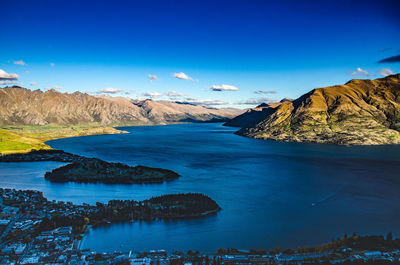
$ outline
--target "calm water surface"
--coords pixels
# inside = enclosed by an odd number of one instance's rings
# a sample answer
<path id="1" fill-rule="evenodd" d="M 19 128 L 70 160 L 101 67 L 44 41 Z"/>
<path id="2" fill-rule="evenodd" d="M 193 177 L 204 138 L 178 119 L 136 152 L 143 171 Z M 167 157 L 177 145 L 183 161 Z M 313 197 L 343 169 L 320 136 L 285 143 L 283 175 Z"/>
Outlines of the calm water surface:
<path id="1" fill-rule="evenodd" d="M 209 252 L 228 247 L 264 249 L 279 246 L 283 248 L 317 244 L 330 240 L 346 233 L 384 234 L 390 231 L 400 237 L 400 146 L 350 147 L 327 145 L 276 142 L 250 139 L 234 135 L 235 128 L 224 127 L 219 124 L 187 124 L 165 126 L 121 128 L 131 134 L 91 136 L 56 140 L 48 143 L 54 148 L 81 155 L 126 163 L 130 165 L 144 165 L 171 169 L 181 174 L 181 178 L 167 183 L 159 184 L 108 185 L 102 184 L 52 184 L 43 179 L 44 172 L 64 164 L 53 162 L 16 163 L 0 163 L 0 186 L 5 187 L 42 190 L 49 199 L 77 202 L 106 202 L 111 199 L 131 199 L 142 200 L 156 195 L 185 192 L 199 192 L 207 194 L 218 202 L 223 209 L 218 215 L 201 219 L 178 221 L 139 222 L 109 225 L 91 230 L 86 237 L 83 247 L 97 251 L 132 250 L 142 251 L 151 249 L 184 250 L 190 249 Z"/>

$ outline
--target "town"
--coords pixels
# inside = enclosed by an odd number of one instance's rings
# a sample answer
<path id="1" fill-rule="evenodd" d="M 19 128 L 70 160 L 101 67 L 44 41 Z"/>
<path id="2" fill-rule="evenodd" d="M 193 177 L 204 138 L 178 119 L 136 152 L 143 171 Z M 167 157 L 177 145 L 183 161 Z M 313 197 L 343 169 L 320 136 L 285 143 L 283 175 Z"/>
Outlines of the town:
<path id="1" fill-rule="evenodd" d="M 290 249 L 282 251 L 278 247 L 271 251 L 266 251 L 230 249 L 220 249 L 215 253 L 207 254 L 196 251 L 178 252 L 169 253 L 164 250 L 151 250 L 139 253 L 131 251 L 127 253 L 118 252 L 98 253 L 85 249 L 81 249 L 81 241 L 86 230 L 93 226 L 115 221 L 138 220 L 172 217 L 176 214 L 169 207 L 176 209 L 177 204 L 171 202 L 178 201 L 181 206 L 185 197 L 200 198 L 201 203 L 195 206 L 206 212 L 210 210 L 207 205 L 215 206 L 206 196 L 197 194 L 181 195 L 173 195 L 157 197 L 142 202 L 128 201 L 111 201 L 107 204 L 98 203 L 94 205 L 85 204 L 75 205 L 70 202 L 54 201 L 48 201 L 39 191 L 22 191 L 11 189 L 0 189 L 0 205 L 1 209 L 0 218 L 0 264 L 147 264 L 151 265 L 160 264 L 272 264 L 395 264 L 400 263 L 400 240 L 393 238 L 391 233 L 386 236 L 359 236 L 355 234 L 315 247 L 300 247 L 295 251 Z M 181 208 L 178 218 L 185 218 L 184 212 L 192 217 L 193 211 Z M 115 212 L 119 217 L 114 216 L 109 212 Z M 129 214 L 118 215 L 122 211 Z"/>

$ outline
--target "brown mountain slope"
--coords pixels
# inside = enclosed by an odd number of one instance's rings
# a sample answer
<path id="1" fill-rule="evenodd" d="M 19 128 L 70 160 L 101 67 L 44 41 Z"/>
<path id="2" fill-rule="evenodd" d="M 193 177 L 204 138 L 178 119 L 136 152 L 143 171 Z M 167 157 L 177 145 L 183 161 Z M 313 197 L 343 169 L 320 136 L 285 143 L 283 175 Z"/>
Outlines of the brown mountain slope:
<path id="1" fill-rule="evenodd" d="M 259 122 L 260 122 L 266 117 L 274 112 L 276 108 L 280 105 L 285 102 L 290 102 L 294 100 L 288 99 L 284 99 L 279 102 L 273 103 L 266 104 L 268 103 L 263 103 L 256 107 L 252 109 L 248 109 L 247 111 L 240 115 L 228 121 L 223 125 L 225 126 L 240 127 L 249 127 L 253 126 Z"/>
<path id="2" fill-rule="evenodd" d="M 78 92 L 72 93 L 63 93 L 53 90 L 43 92 L 39 90 L 32 91 L 25 88 L 15 87 L 10 87 L 0 88 L 0 126 L 17 125 L 45 125 L 50 124 L 71 125 L 97 123 L 104 125 L 140 125 L 163 124 L 186 121 L 207 121 L 222 120 L 233 117 L 241 113 L 237 110 L 208 108 L 201 106 L 196 106 L 189 104 L 183 104 L 164 101 L 157 102 L 149 100 L 137 102 L 125 98 L 97 97 Z"/>
<path id="3" fill-rule="evenodd" d="M 138 106 L 145 111 L 147 118 L 152 122 L 156 124 L 164 124 L 178 121 L 185 122 L 200 122 L 219 121 L 223 120 L 227 118 L 232 118 L 242 113 L 244 110 L 227 108 L 219 109 L 184 103 L 173 102 L 164 100 L 160 101 L 154 101 L 150 100 L 138 101 L 132 100 L 133 103 Z"/>
<path id="4" fill-rule="evenodd" d="M 21 87 L 6 87 L 0 89 L 0 125 L 36 125 L 59 124 L 65 125 L 78 124 L 99 123 L 103 125 L 131 123 L 140 123 L 145 124 L 150 122 L 143 117 L 141 109 L 131 104 L 126 104 L 96 97 L 77 92 L 71 94 L 58 92 L 54 90 L 43 92 L 39 90 L 32 91 Z"/>
<path id="5" fill-rule="evenodd" d="M 400 144 L 400 73 L 383 78 L 372 80 L 362 80 L 354 79 L 343 85 L 315 89 L 292 102 L 288 101 L 264 107 L 261 112 L 263 117 L 258 117 L 236 133 L 248 137 L 284 141 L 307 142 L 357 145 L 390 144 Z M 234 119 L 239 121 L 240 116 Z"/>

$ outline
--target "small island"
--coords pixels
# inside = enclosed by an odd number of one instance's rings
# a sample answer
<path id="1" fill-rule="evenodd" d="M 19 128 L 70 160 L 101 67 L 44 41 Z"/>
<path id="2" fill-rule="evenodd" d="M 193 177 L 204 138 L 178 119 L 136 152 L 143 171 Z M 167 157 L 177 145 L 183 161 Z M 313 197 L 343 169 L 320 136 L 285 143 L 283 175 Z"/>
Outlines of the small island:
<path id="1" fill-rule="evenodd" d="M 124 184 L 139 183 L 154 183 L 172 180 L 179 177 L 180 175 L 171 170 L 141 166 L 132 167 L 121 163 L 116 163 L 108 162 L 94 158 L 91 159 L 79 160 L 64 166 L 55 169 L 45 174 L 45 179 L 54 182 L 69 182 L 92 183 Z"/>
<path id="2" fill-rule="evenodd" d="M 45 174 L 45 179 L 54 182 L 69 182 L 92 183 L 122 184 L 143 183 L 158 183 L 175 179 L 181 176 L 172 170 L 142 166 L 140 165 L 133 167 L 120 163 L 107 162 L 97 158 L 90 158 L 65 152 L 61 150 L 38 150 L 27 153 L 10 154 L 6 155 L 0 155 L 0 162 L 32 162 L 49 161 L 66 162 L 70 164 L 57 168 Z"/>

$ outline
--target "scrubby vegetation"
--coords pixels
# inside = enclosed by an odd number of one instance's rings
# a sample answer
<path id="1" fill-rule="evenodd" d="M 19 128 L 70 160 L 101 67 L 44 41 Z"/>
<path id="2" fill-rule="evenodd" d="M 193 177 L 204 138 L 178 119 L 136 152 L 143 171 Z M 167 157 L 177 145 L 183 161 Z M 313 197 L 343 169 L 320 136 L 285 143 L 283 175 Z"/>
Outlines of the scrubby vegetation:
<path id="1" fill-rule="evenodd" d="M 243 127 L 237 134 L 249 137 L 282 141 L 326 143 L 332 144 L 359 145 L 400 144 L 400 73 L 375 80 L 364 80 L 354 79 L 343 85 L 315 89 L 293 101 L 286 101 L 265 105 L 261 105 L 249 112 L 237 117 L 226 125 L 231 125 Z M 254 121 L 249 123 L 245 120 Z"/>

